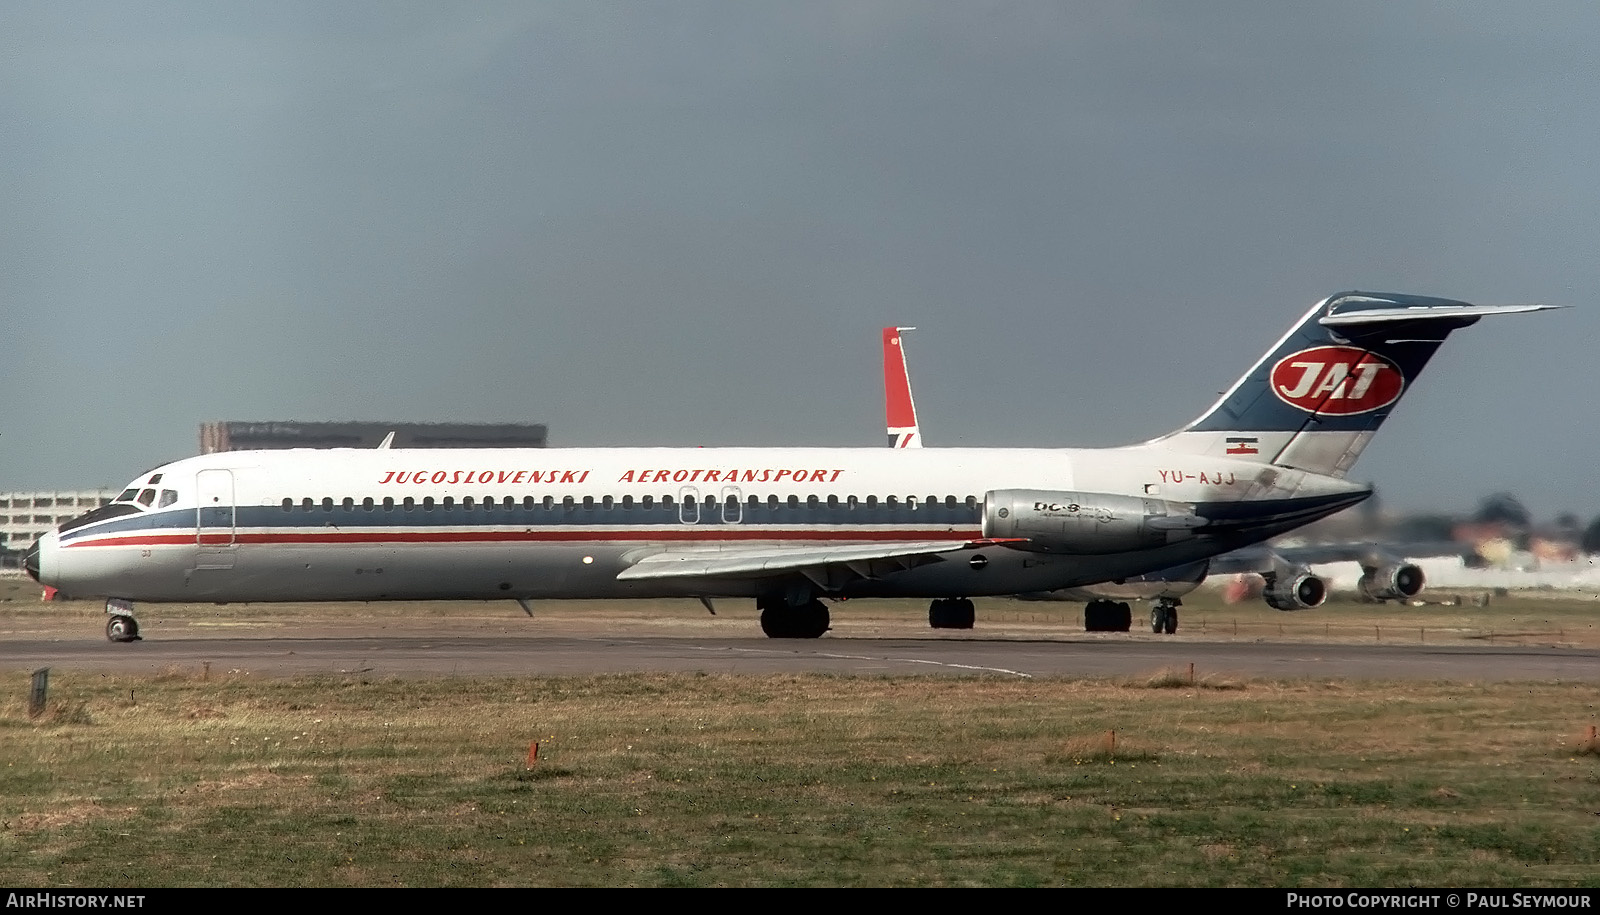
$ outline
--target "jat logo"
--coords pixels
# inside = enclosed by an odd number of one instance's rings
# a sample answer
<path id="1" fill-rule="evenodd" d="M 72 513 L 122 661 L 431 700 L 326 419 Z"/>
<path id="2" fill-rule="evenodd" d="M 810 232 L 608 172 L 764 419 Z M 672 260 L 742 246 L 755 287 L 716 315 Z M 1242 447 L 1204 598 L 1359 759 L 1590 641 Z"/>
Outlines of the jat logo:
<path id="1" fill-rule="evenodd" d="M 1324 346 L 1304 350 L 1284 357 L 1272 369 L 1269 382 L 1274 393 L 1283 401 L 1303 411 L 1327 415 L 1350 415 L 1364 413 L 1390 405 L 1400 397 L 1405 379 L 1396 364 L 1376 354 L 1359 348 L 1343 346 Z"/>

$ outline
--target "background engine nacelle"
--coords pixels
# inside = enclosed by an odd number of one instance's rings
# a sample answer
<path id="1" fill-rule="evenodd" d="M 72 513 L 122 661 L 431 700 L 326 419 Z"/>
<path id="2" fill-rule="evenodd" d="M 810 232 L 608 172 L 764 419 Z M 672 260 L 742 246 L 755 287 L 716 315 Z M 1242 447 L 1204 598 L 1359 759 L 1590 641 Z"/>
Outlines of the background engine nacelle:
<path id="1" fill-rule="evenodd" d="M 1312 609 L 1324 603 L 1328 593 L 1327 584 L 1323 579 L 1305 570 L 1299 570 L 1286 574 L 1273 574 L 1266 576 L 1266 586 L 1262 593 L 1263 598 L 1269 606 L 1281 611 Z"/>
<path id="2" fill-rule="evenodd" d="M 1363 575 L 1359 582 L 1359 592 L 1363 598 L 1375 601 L 1409 599 L 1414 597 L 1422 591 L 1425 585 L 1425 576 L 1422 569 L 1412 564 L 1399 563 L 1378 567 L 1363 567 Z"/>
<path id="3" fill-rule="evenodd" d="M 1107 554 L 1160 546 L 1194 537 L 1194 531 L 1207 523 L 1186 504 L 1132 496 L 1097 493 L 1058 491 L 1003 490 L 986 493 L 982 530 L 985 538 L 1026 538 L 1029 542 L 1018 548 L 1038 552 L 1078 554 Z"/>

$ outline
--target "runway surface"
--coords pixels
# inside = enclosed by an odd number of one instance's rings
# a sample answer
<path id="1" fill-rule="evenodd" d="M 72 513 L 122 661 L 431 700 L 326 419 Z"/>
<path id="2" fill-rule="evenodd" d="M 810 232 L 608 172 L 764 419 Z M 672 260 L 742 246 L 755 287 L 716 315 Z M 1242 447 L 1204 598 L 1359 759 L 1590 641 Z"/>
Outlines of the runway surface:
<path id="1" fill-rule="evenodd" d="M 1498 681 L 1515 680 L 1564 680 L 1600 683 L 1600 651 L 1554 647 L 1370 645 L 1073 637 L 1044 639 L 926 638 L 826 638 L 802 641 L 651 634 L 574 636 L 521 632 L 506 634 L 459 634 L 297 637 L 256 636 L 187 638 L 116 644 L 92 637 L 0 639 L 0 668 L 13 671 L 52 668 L 140 674 L 201 670 L 269 676 L 305 675 L 426 676 L 535 676 L 635 672 L 703 672 L 736 674 L 823 673 L 858 675 L 988 675 L 1012 677 L 1111 676 L 1146 675 L 1169 669 L 1186 673 L 1192 663 L 1197 677 L 1220 674 L 1271 678 Z"/>

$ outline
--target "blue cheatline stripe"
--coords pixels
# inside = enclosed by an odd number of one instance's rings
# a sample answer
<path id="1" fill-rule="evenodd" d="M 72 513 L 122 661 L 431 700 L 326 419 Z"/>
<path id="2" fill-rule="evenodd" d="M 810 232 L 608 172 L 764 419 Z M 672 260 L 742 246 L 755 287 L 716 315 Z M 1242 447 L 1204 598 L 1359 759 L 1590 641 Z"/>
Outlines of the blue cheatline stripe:
<path id="1" fill-rule="evenodd" d="M 277 530 L 388 528 L 509 528 L 514 527 L 563 528 L 735 526 L 821 526 L 842 528 L 891 525 L 922 527 L 973 528 L 981 524 L 981 506 L 918 503 L 914 510 L 902 502 L 891 508 L 885 504 L 829 507 L 825 502 L 813 507 L 802 503 L 798 507 L 740 504 L 738 521 L 724 521 L 722 503 L 697 503 L 696 519 L 683 522 L 680 505 L 624 508 L 619 502 L 608 509 L 597 502 L 589 509 L 578 503 L 569 508 L 558 503 L 547 509 L 540 504 L 526 509 L 520 502 L 509 510 L 498 504 L 494 509 L 435 506 L 431 511 L 422 507 L 385 509 L 379 504 L 369 511 L 358 504 L 349 510 L 337 504 L 327 511 L 318 504 L 307 512 L 298 503 L 288 511 L 279 506 L 238 506 L 232 526 L 240 529 Z M 63 543 L 90 536 L 147 531 L 195 528 L 195 509 L 185 508 L 112 519 L 63 533 Z M 208 526 L 227 528 L 226 509 L 206 509 L 219 517 L 207 519 Z"/>
<path id="2" fill-rule="evenodd" d="M 908 539 L 915 539 L 916 529 L 973 530 L 982 525 L 982 507 L 921 503 L 913 510 L 907 504 L 847 507 L 821 505 L 796 507 L 740 504 L 740 521 L 727 523 L 721 516 L 722 504 L 699 505 L 699 519 L 691 523 L 681 522 L 680 505 L 605 509 L 598 503 L 587 509 L 580 505 L 524 508 L 520 503 L 515 508 L 490 510 L 436 507 L 430 511 L 417 506 L 408 511 L 398 506 L 392 510 L 335 507 L 285 510 L 280 506 L 240 506 L 235 510 L 234 529 L 272 533 L 329 530 L 400 529 L 404 530 L 461 529 L 494 530 L 520 528 L 593 531 L 658 529 L 664 531 L 705 528 L 753 530 L 777 528 L 773 535 L 781 537 L 782 531 L 809 527 L 835 530 L 846 540 L 853 528 L 870 537 L 874 529 L 888 527 L 906 530 Z M 1365 492 L 1278 500 L 1196 503 L 1196 512 L 1218 524 L 1237 528 L 1353 504 L 1366 497 Z M 153 511 L 136 516 L 120 517 L 62 532 L 61 543 L 67 544 L 91 537 L 158 531 L 195 531 L 194 508 Z M 206 509 L 217 516 L 207 529 L 228 530 L 227 509 Z"/>

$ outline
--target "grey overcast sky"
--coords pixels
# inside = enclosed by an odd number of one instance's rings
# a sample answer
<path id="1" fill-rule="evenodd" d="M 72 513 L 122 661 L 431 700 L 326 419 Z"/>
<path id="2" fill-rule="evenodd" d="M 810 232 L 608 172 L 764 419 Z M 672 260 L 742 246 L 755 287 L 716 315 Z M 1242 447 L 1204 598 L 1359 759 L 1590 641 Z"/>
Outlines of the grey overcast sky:
<path id="1" fill-rule="evenodd" d="M 1108 445 L 1151 438 L 1194 418 L 1317 298 L 1351 288 L 1578 307 L 1480 324 L 1453 337 L 1355 468 L 1393 508 L 1470 511 L 1487 492 L 1512 490 L 1538 515 L 1600 515 L 1594 401 L 1600 313 L 1600 4 L 1574 3 L 1366 2 L 524 2 L 503 3 L 4 3 L 0 13 L 0 490 L 121 485 L 148 466 L 195 453 L 197 424 L 210 419 L 546 421 L 553 445 L 883 444 L 878 327 L 917 324 L 908 348 L 925 437 L 934 445 Z"/>

